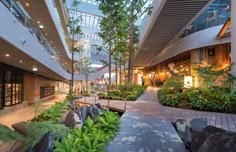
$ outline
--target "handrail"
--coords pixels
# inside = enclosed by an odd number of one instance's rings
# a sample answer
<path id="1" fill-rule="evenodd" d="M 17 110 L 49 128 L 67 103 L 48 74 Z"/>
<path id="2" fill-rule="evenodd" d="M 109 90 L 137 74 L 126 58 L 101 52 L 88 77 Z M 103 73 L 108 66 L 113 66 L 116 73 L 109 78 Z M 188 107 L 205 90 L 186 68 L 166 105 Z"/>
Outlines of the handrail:
<path id="1" fill-rule="evenodd" d="M 16 2 L 13 0 L 0 0 L 0 2 L 8 8 L 8 9 L 18 20 L 24 27 L 28 28 L 31 35 L 36 38 L 41 45 L 42 46 L 44 47 L 47 52 L 52 58 L 53 59 L 64 69 L 66 69 L 64 65 L 65 64 L 63 64 L 59 62 L 61 61 L 56 59 L 57 56 L 55 51 L 48 41 L 47 40 L 44 34 L 40 30 L 33 22 L 29 17 L 30 16 L 26 16 L 25 11 L 20 8 L 18 3 L 20 2 Z"/>

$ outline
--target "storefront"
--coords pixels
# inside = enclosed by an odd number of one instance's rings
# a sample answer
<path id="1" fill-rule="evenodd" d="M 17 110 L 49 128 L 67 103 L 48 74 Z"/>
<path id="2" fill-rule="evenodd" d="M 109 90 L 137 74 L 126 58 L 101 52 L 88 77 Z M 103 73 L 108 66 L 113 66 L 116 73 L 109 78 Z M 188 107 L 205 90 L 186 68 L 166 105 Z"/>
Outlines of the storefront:
<path id="1" fill-rule="evenodd" d="M 0 109 L 2 109 L 5 107 L 15 105 L 20 103 L 23 102 L 23 90 L 24 80 L 23 73 L 19 70 L 7 66 L 3 64 L 0 64 Z"/>

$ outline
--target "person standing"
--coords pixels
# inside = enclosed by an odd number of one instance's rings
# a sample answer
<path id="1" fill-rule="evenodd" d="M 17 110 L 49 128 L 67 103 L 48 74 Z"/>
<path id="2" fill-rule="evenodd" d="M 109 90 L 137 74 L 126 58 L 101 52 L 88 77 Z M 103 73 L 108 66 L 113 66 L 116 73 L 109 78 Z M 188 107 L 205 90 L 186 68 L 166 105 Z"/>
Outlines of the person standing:
<path id="1" fill-rule="evenodd" d="M 145 78 L 141 77 L 142 86 L 143 86 L 145 82 L 144 83 L 144 79 Z"/>

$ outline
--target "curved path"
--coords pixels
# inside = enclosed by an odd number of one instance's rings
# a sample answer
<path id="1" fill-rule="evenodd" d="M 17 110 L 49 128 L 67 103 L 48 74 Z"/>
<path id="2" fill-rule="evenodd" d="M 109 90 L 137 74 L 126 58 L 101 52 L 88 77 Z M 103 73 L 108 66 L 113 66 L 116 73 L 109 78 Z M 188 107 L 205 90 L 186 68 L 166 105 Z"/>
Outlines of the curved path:
<path id="1" fill-rule="evenodd" d="M 175 121 L 178 119 L 182 119 L 201 118 L 207 118 L 208 122 L 208 125 L 212 125 L 217 127 L 236 132 L 236 114 L 225 113 L 211 112 L 200 111 L 169 107 L 159 104 L 157 97 L 157 92 L 159 88 L 149 87 L 148 87 L 144 94 L 139 97 L 135 102 L 131 101 L 127 101 L 127 103 L 126 110 L 129 111 L 134 112 L 138 112 L 143 114 L 148 115 L 162 119 L 173 121 Z M 114 106 L 112 107 L 124 108 L 124 101 L 109 101 L 109 105 Z M 108 105 L 108 100 L 96 100 L 96 102 L 100 102 L 104 105 Z M 93 102 L 95 101 L 95 97 L 89 97 L 91 98 L 87 98 L 87 102 Z M 81 100 L 84 101 L 84 99 Z"/>

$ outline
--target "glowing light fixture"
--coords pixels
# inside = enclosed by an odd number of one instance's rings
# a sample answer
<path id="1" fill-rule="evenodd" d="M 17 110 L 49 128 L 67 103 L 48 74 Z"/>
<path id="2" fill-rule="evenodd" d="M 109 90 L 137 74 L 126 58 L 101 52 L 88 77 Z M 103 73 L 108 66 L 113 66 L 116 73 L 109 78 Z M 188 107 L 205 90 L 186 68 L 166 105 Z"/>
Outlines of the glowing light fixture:
<path id="1" fill-rule="evenodd" d="M 44 28 L 44 26 L 43 25 L 39 25 L 39 28 Z"/>
<path id="2" fill-rule="evenodd" d="M 6 58 L 7 57 L 11 56 L 9 54 L 5 54 Z"/>
<path id="3" fill-rule="evenodd" d="M 22 63 L 24 61 L 21 60 L 18 62 Z"/>
<path id="4" fill-rule="evenodd" d="M 34 66 L 32 70 L 34 71 L 38 71 L 39 70 L 35 67 Z"/>
<path id="5" fill-rule="evenodd" d="M 184 76 L 184 88 L 191 88 L 193 84 L 192 83 L 192 76 Z"/>
<path id="6" fill-rule="evenodd" d="M 169 63 L 168 66 L 170 69 L 173 69 L 175 65 L 174 63 Z"/>
<path id="7" fill-rule="evenodd" d="M 26 6 L 29 6 L 29 3 L 26 3 Z"/>

